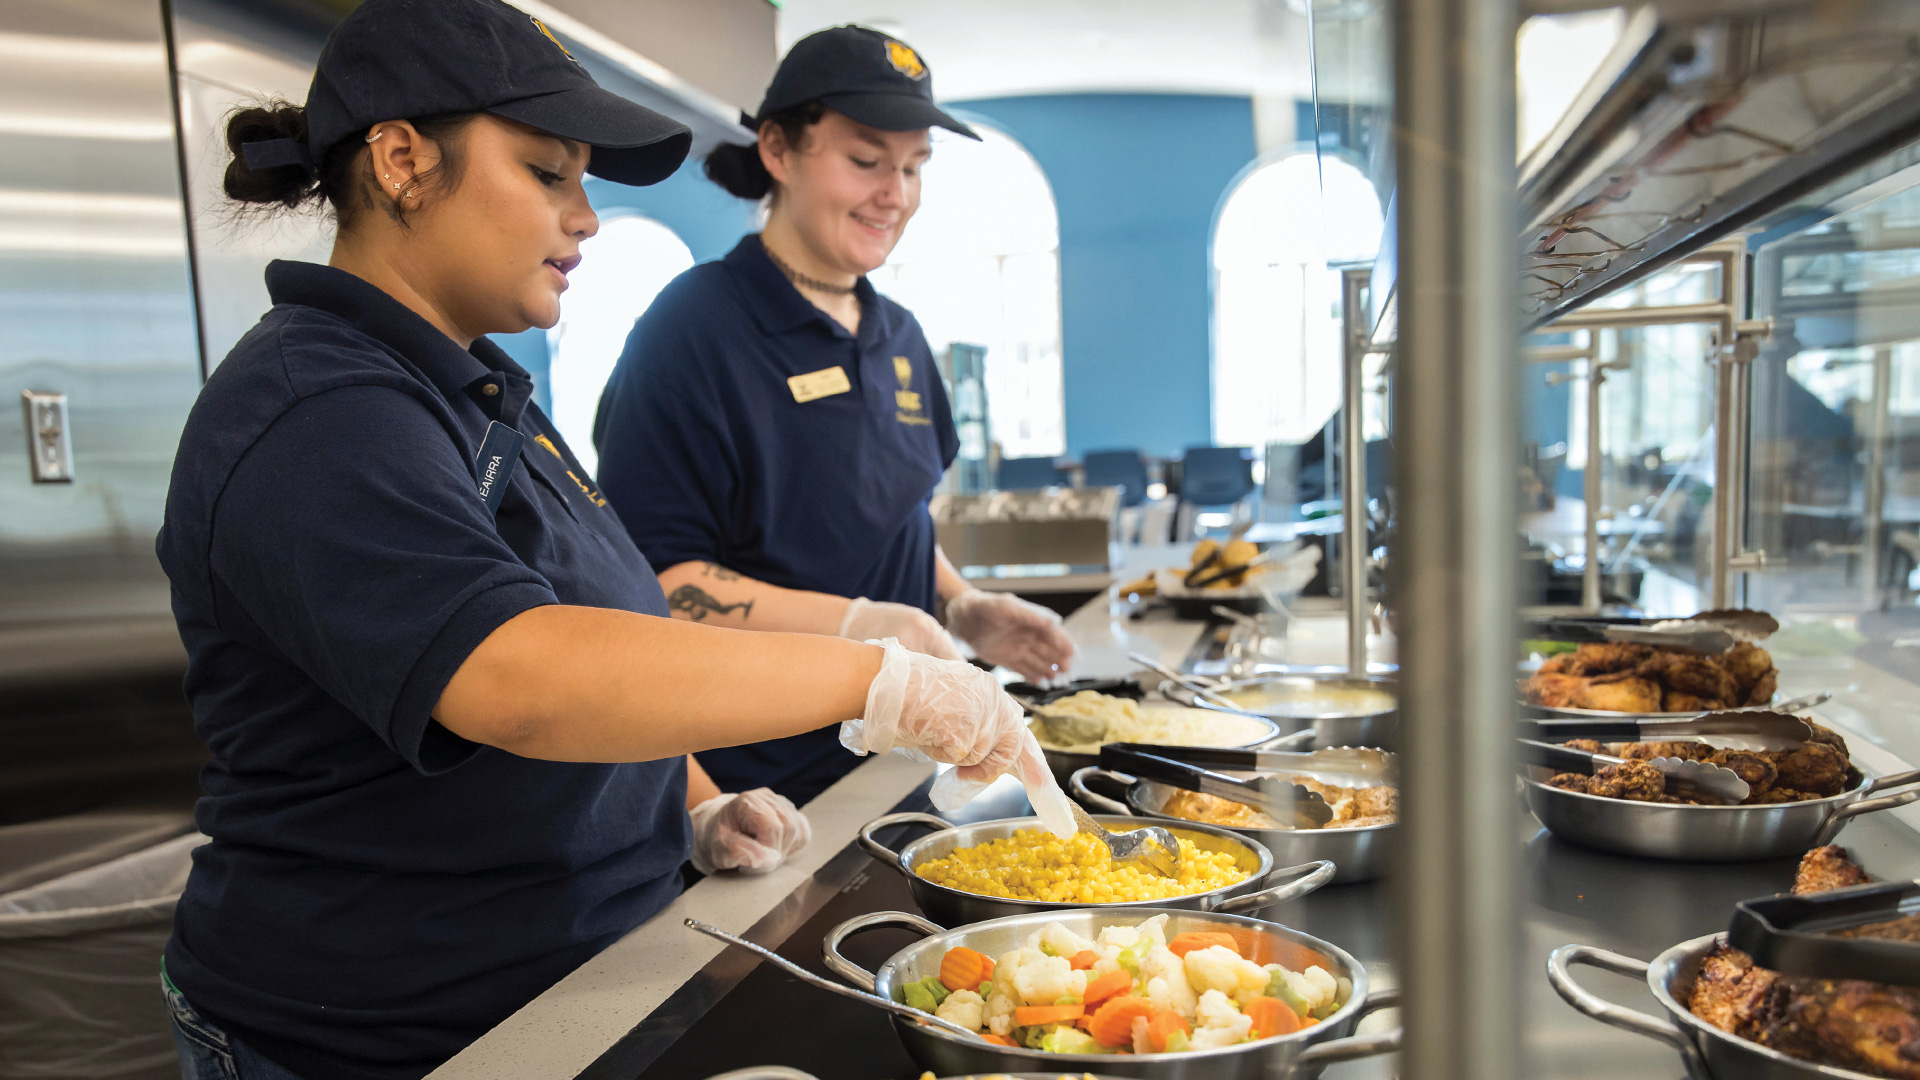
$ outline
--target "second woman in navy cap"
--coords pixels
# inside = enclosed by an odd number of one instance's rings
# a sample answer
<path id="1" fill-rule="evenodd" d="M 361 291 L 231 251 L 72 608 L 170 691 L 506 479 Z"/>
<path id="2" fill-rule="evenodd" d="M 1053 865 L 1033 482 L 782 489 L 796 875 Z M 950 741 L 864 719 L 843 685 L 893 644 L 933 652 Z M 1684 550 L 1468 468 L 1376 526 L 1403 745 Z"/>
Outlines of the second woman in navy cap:
<path id="1" fill-rule="evenodd" d="M 884 264 L 918 207 L 932 126 L 979 138 L 933 102 L 931 73 L 913 48 L 876 30 L 844 25 L 798 41 L 778 68 L 755 118 L 742 118 L 757 141 L 719 147 L 705 162 L 709 177 L 740 198 L 768 200 L 765 225 L 720 261 L 695 267 L 667 286 L 639 321 L 603 394 L 595 429 L 603 488 L 642 552 L 656 565 L 676 616 L 718 625 L 898 640 L 924 654 L 958 657 L 950 630 L 983 658 L 1038 681 L 1062 672 L 1074 652 L 1054 613 L 1006 594 L 988 594 L 968 585 L 939 550 L 927 502 L 958 447 L 946 395 L 925 336 L 910 312 L 875 291 L 864 276 Z M 803 803 L 853 767 L 828 728 L 788 738 L 703 752 L 698 759 L 726 791 L 768 786 Z"/>

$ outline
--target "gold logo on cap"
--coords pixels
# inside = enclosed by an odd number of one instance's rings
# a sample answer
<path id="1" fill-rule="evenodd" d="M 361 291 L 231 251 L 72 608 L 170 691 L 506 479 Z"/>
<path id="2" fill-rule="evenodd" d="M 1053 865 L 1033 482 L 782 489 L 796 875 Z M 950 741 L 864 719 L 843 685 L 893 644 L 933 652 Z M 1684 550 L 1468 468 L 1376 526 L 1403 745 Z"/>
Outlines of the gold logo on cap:
<path id="1" fill-rule="evenodd" d="M 886 43 L 889 62 L 899 71 L 912 79 L 919 80 L 927 74 L 925 66 L 917 55 L 910 47 L 899 41 L 890 40 Z"/>
<path id="2" fill-rule="evenodd" d="M 536 17 L 529 16 L 531 23 L 570 59 L 578 63 L 577 59 L 573 58 L 570 51 L 566 48 L 542 21 Z"/>

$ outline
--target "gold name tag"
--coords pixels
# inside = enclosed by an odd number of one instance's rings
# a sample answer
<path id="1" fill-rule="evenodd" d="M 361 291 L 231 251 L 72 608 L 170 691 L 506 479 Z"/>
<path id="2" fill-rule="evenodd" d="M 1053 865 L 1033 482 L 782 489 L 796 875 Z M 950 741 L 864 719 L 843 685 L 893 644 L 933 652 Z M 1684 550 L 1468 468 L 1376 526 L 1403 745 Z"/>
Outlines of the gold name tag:
<path id="1" fill-rule="evenodd" d="M 790 377 L 787 380 L 796 403 L 804 403 L 821 398 L 849 392 L 852 387 L 843 366 L 836 366 Z"/>

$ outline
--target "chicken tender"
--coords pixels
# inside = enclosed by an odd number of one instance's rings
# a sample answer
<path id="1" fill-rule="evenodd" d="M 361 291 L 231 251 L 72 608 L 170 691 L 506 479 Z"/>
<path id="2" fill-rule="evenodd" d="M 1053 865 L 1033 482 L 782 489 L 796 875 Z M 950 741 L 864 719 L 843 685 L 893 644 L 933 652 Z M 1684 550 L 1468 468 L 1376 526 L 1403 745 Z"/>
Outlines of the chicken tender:
<path id="1" fill-rule="evenodd" d="M 1849 760 L 1845 752 L 1825 742 L 1808 742 L 1790 751 L 1776 752 L 1772 756 L 1778 775 L 1777 783 L 1783 786 L 1814 793 L 1821 797 L 1840 794 L 1847 787 Z"/>
<path id="2" fill-rule="evenodd" d="M 1764 754 L 1741 750 L 1722 749 L 1714 752 L 1705 759 L 1709 764 L 1717 765 L 1735 772 L 1750 788 L 1749 799 L 1762 794 L 1774 785 L 1778 777 L 1778 771 L 1774 765 Z"/>
<path id="3" fill-rule="evenodd" d="M 1658 684 L 1647 679 L 1628 676 L 1592 679 L 1574 698 L 1573 707 L 1606 711 L 1646 713 L 1661 711 L 1662 690 Z"/>
<path id="4" fill-rule="evenodd" d="M 1587 775 L 1569 772 L 1556 774 L 1546 782 L 1550 786 L 1580 793 L 1589 793 L 1589 785 L 1590 779 Z"/>
<path id="5" fill-rule="evenodd" d="M 1798 867 L 1792 891 L 1795 895 L 1815 893 L 1867 883 L 1873 880 L 1857 863 L 1853 862 L 1844 848 L 1837 845 L 1828 845 L 1807 851 Z"/>
<path id="6" fill-rule="evenodd" d="M 1615 765 L 1606 766 L 1596 772 L 1588 783 L 1588 793 L 1597 796 L 1638 801 L 1654 801 L 1665 792 L 1664 774 L 1645 761 L 1627 760 Z"/>

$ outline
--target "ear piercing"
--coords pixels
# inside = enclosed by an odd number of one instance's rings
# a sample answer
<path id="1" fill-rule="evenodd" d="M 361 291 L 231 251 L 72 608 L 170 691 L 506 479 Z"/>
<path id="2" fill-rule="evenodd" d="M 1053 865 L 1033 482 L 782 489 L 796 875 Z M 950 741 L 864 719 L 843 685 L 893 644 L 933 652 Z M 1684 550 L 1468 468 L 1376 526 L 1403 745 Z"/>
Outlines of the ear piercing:
<path id="1" fill-rule="evenodd" d="M 365 137 L 365 141 L 370 144 L 376 141 L 384 132 L 384 128 L 376 128 L 374 131 Z"/>

